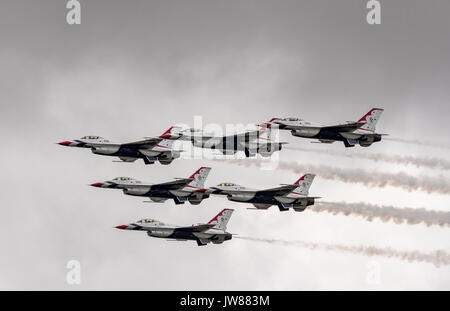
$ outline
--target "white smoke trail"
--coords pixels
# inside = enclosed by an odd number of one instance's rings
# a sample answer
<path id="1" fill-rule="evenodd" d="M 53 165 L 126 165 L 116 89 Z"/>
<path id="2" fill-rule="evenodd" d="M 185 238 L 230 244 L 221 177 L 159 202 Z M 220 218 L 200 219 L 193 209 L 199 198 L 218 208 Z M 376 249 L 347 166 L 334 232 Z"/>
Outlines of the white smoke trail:
<path id="1" fill-rule="evenodd" d="M 425 167 L 429 168 L 436 169 L 450 170 L 450 161 L 441 158 L 431 157 L 399 156 L 401 155 L 391 155 L 376 153 L 365 154 L 359 153 L 348 153 L 340 151 L 318 150 L 296 147 L 285 147 L 286 149 L 320 154 L 325 154 L 334 156 L 338 156 L 350 158 L 357 158 L 366 159 L 378 162 L 379 161 L 400 164 L 409 165 L 407 164 L 414 165 L 417 167 Z"/>
<path id="2" fill-rule="evenodd" d="M 387 173 L 371 171 L 370 172 L 362 169 L 350 168 L 345 169 L 328 166 L 321 166 L 309 164 L 301 164 L 296 162 L 278 161 L 276 169 L 286 170 L 299 175 L 307 172 L 311 172 L 316 174 L 322 178 L 350 183 L 359 183 L 369 187 L 378 187 L 382 188 L 388 186 L 400 187 L 408 191 L 414 191 L 418 190 L 430 193 L 450 194 L 450 181 L 441 175 L 434 177 L 425 176 L 415 177 L 402 172 L 398 173 Z M 249 167 L 253 166 L 258 167 L 262 167 L 267 163 L 263 160 L 257 159 L 252 160 L 246 159 L 216 159 L 216 161 L 234 164 L 241 166 Z"/>
<path id="3" fill-rule="evenodd" d="M 390 141 L 403 143 L 408 144 L 414 144 L 414 145 L 430 147 L 445 149 L 450 149 L 450 144 L 447 142 L 443 143 L 439 143 L 427 141 L 413 140 L 404 139 L 391 137 L 386 137 L 382 139 Z"/>
<path id="4" fill-rule="evenodd" d="M 390 206 L 376 205 L 364 203 L 327 202 L 322 202 L 318 202 L 308 210 L 315 212 L 327 212 L 334 215 L 338 214 L 342 214 L 346 216 L 358 216 L 362 217 L 366 220 L 371 221 L 375 218 L 377 218 L 384 222 L 393 221 L 398 224 L 405 223 L 412 225 L 423 223 L 429 226 L 433 225 L 446 226 L 450 226 L 450 212 L 427 210 L 423 208 L 402 208 Z"/>
<path id="5" fill-rule="evenodd" d="M 253 237 L 237 236 L 234 238 L 238 238 L 251 241 L 282 245 L 287 246 L 292 246 L 306 248 L 312 250 L 321 250 L 342 252 L 346 253 L 359 254 L 372 257 L 373 256 L 382 256 L 390 258 L 395 258 L 411 262 L 423 262 L 430 263 L 438 267 L 444 266 L 450 264 L 450 254 L 449 254 L 443 250 L 438 250 L 430 252 L 422 252 L 415 250 L 411 251 L 397 250 L 390 248 L 379 248 L 371 246 L 353 246 L 334 244 L 297 241 L 293 241 L 274 239 L 255 238 Z"/>

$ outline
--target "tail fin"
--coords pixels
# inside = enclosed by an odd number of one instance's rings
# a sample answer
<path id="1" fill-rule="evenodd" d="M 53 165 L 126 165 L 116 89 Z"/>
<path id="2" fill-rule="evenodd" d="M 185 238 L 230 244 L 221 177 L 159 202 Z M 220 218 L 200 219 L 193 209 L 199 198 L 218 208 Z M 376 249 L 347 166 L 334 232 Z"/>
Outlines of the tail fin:
<path id="1" fill-rule="evenodd" d="M 314 174 L 305 174 L 305 175 L 295 182 L 294 184 L 298 185 L 298 187 L 297 188 L 293 190 L 293 192 L 306 196 L 307 196 L 309 192 L 309 188 L 310 188 L 314 179 L 316 175 Z"/>
<path id="2" fill-rule="evenodd" d="M 369 131 L 374 132 L 375 130 L 376 124 L 378 121 L 384 109 L 378 108 L 372 108 L 369 112 L 362 117 L 358 122 L 366 122 L 360 129 Z"/>
<path id="3" fill-rule="evenodd" d="M 231 216 L 234 211 L 234 209 L 224 209 L 212 219 L 207 223 L 210 224 L 214 224 L 216 225 L 212 228 L 218 229 L 224 231 L 226 231 L 226 227 L 228 222 L 231 217 Z"/>
<path id="4" fill-rule="evenodd" d="M 178 126 L 172 126 L 167 130 L 163 133 L 163 134 L 159 136 L 159 138 L 168 139 L 177 139 L 181 137 L 181 130 L 182 128 Z"/>
<path id="5" fill-rule="evenodd" d="M 271 118 L 270 120 L 265 122 L 261 124 L 259 124 L 260 127 L 267 128 L 271 128 L 269 127 L 273 126 L 273 122 L 277 120 L 280 120 L 280 118 Z"/>
<path id="6" fill-rule="evenodd" d="M 204 184 L 209 173 L 211 169 L 210 167 L 201 167 L 193 174 L 188 178 L 193 178 L 194 180 L 189 183 L 189 185 L 195 187 L 200 188 L 204 188 Z"/>

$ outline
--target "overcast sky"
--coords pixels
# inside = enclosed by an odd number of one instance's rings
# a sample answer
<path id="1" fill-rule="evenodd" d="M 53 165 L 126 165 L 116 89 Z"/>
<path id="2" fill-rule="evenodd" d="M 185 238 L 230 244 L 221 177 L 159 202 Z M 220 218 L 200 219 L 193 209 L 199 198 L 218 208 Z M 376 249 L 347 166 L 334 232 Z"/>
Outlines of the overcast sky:
<path id="1" fill-rule="evenodd" d="M 174 123 L 193 124 L 195 116 L 202 116 L 204 124 L 260 123 L 272 117 L 294 116 L 325 124 L 358 119 L 372 107 L 385 108 L 376 130 L 393 138 L 426 141 L 449 146 L 450 82 L 450 1 L 382 1 L 381 25 L 367 25 L 365 1 L 346 0 L 286 1 L 245 0 L 219 1 L 204 0 L 118 1 L 107 0 L 81 1 L 81 25 L 67 25 L 65 0 L 41 1 L 7 0 L 0 3 L 0 134 L 3 144 L 0 160 L 2 164 L 0 225 L 0 289 L 66 290 L 135 289 L 158 290 L 357 290 L 450 289 L 450 266 L 437 268 L 427 263 L 410 263 L 402 260 L 306 249 L 234 239 L 223 244 L 198 247 L 195 242 L 172 242 L 147 237 L 145 233 L 117 231 L 114 226 L 146 217 L 183 225 L 207 221 L 224 208 L 236 209 L 228 225 L 229 232 L 246 236 L 427 251 L 438 249 L 449 251 L 450 239 L 448 228 L 401 224 L 307 211 L 280 213 L 276 207 L 263 211 L 246 210 L 249 206 L 214 197 L 197 206 L 175 206 L 170 200 L 163 204 L 144 204 L 140 198 L 124 196 L 121 192 L 94 188 L 86 185 L 120 176 L 128 176 L 151 182 L 163 182 L 175 177 L 187 177 L 200 166 L 212 166 L 206 186 L 229 180 L 257 189 L 295 181 L 298 176 L 287 171 L 246 168 L 220 162 L 178 159 L 171 166 L 113 163 L 112 158 L 93 155 L 89 151 L 65 148 L 53 143 L 88 135 L 98 135 L 120 142 L 158 135 Z M 449 211 L 449 195 L 410 192 L 394 187 L 376 188 L 324 179 L 318 175 L 309 193 L 331 201 L 358 202 Z M 446 171 L 287 150 L 279 153 L 281 160 L 381 172 L 450 177 Z M 357 147 L 345 152 L 441 157 L 449 160 L 448 149 L 384 141 L 365 149 Z M 307 140 L 291 137 L 287 131 L 281 138 L 298 147 L 343 151 L 343 144 L 313 145 Z M 81 285 L 66 285 L 66 263 L 73 259 L 81 261 Z M 380 284 L 366 282 L 373 260 L 380 268 Z"/>

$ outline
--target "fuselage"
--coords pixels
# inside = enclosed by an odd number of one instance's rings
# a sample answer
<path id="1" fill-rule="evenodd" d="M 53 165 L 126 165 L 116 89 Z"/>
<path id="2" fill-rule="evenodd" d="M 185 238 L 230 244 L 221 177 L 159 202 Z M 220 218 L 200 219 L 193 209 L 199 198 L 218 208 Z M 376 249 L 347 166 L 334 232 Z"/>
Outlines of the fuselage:
<path id="1" fill-rule="evenodd" d="M 261 208 L 265 207 L 269 207 L 273 205 L 286 204 L 295 204 L 299 206 L 308 206 L 314 204 L 314 198 L 307 198 L 305 195 L 299 194 L 293 191 L 285 195 L 280 196 L 276 196 L 261 194 L 258 189 L 254 189 L 231 183 L 223 183 L 211 189 L 211 193 L 218 195 L 226 195 L 228 200 L 235 202 L 246 203 L 252 203 L 256 206 Z"/>
<path id="2" fill-rule="evenodd" d="M 180 152 L 172 150 L 170 146 L 177 137 L 170 139 L 160 139 L 130 143 L 123 144 L 113 143 L 108 140 L 98 136 L 86 136 L 82 138 L 70 141 L 59 142 L 59 144 L 64 146 L 84 148 L 89 148 L 93 154 L 116 157 L 125 162 L 133 162 L 139 159 L 143 159 L 146 164 L 152 164 L 157 160 L 162 164 L 170 164 L 172 160 L 180 157 Z"/>
<path id="3" fill-rule="evenodd" d="M 187 227 L 182 227 L 174 225 L 165 224 L 156 220 L 145 220 L 134 223 L 128 225 L 118 226 L 116 228 L 128 230 L 145 231 L 147 235 L 152 237 L 169 239 L 186 240 L 193 240 L 206 239 L 210 240 L 214 243 L 220 243 L 227 240 L 231 240 L 232 236 L 231 234 L 222 230 L 217 229 L 213 228 L 206 230 L 202 232 L 191 232 L 184 229 Z M 144 222 L 148 221 L 148 223 Z"/>

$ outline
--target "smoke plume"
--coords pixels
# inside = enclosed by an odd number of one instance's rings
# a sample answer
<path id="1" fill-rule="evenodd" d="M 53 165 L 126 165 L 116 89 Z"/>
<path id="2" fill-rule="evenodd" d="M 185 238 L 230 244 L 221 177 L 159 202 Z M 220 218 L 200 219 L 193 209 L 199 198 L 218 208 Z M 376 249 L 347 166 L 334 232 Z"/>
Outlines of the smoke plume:
<path id="1" fill-rule="evenodd" d="M 382 139 L 390 141 L 403 143 L 408 144 L 412 144 L 420 146 L 430 147 L 437 148 L 446 149 L 450 149 L 450 144 L 446 142 L 444 143 L 439 143 L 426 141 L 414 140 L 403 139 L 399 138 L 390 137 L 386 137 Z"/>
<path id="2" fill-rule="evenodd" d="M 434 177 L 427 176 L 415 177 L 402 172 L 398 173 L 385 173 L 353 168 L 346 168 L 346 169 L 322 165 L 302 164 L 296 162 L 278 161 L 276 169 L 286 170 L 299 175 L 308 172 L 315 173 L 321 178 L 332 180 L 336 180 L 348 183 L 355 183 L 362 184 L 369 187 L 382 187 L 390 186 L 402 188 L 408 191 L 415 191 L 419 190 L 429 193 L 450 194 L 450 181 L 441 175 Z M 251 160 L 247 159 L 231 159 L 217 160 L 218 161 L 235 164 L 241 166 L 249 167 L 253 166 L 258 167 L 262 167 L 268 162 L 258 159 Z"/>
<path id="3" fill-rule="evenodd" d="M 407 165 L 413 165 L 417 167 L 424 167 L 434 169 L 450 170 L 450 161 L 441 158 L 431 157 L 399 156 L 401 155 L 391 155 L 376 153 L 365 154 L 361 153 L 348 153 L 340 151 L 318 150 L 296 147 L 285 147 L 286 149 L 319 154 L 325 154 L 335 156 L 339 156 L 343 157 L 352 158 L 366 159 L 378 162 L 379 161 L 390 163 L 400 164 Z"/>
<path id="4" fill-rule="evenodd" d="M 305 248 L 312 250 L 318 250 L 335 251 L 344 253 L 359 254 L 370 257 L 375 256 L 382 256 L 390 258 L 395 258 L 411 262 L 423 262 L 430 263 L 438 267 L 444 266 L 450 264 L 450 254 L 449 254 L 443 250 L 438 250 L 430 252 L 423 252 L 415 250 L 412 251 L 396 250 L 392 248 L 379 248 L 371 246 L 351 246 L 335 244 L 319 243 L 299 241 L 294 241 L 248 237 L 243 236 L 241 237 L 234 237 L 250 241 L 274 244 L 278 244 L 286 246 L 291 246 Z"/>
<path id="5" fill-rule="evenodd" d="M 433 225 L 444 226 L 450 226 L 450 212 L 427 210 L 423 208 L 403 208 L 390 206 L 376 205 L 364 203 L 327 202 L 318 202 L 308 210 L 315 212 L 327 212 L 334 215 L 338 214 L 342 214 L 346 216 L 358 216 L 363 218 L 368 221 L 371 221 L 375 218 L 379 219 L 384 222 L 393 221 L 398 224 L 405 223 L 411 225 L 423 223 L 429 226 Z"/>

